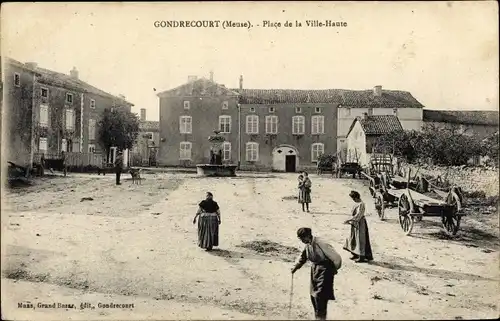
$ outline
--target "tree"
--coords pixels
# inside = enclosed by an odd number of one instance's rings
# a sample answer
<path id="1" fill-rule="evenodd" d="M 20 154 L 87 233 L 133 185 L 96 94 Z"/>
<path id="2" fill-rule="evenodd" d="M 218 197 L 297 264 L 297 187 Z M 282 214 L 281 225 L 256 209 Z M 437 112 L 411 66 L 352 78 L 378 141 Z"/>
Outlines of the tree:
<path id="1" fill-rule="evenodd" d="M 496 132 L 496 133 L 489 137 L 488 137 L 482 141 L 482 150 L 484 151 L 484 155 L 482 156 L 487 156 L 492 164 L 490 165 L 493 165 L 498 166 L 499 162 L 499 132 Z"/>
<path id="2" fill-rule="evenodd" d="M 137 137 L 139 130 L 139 120 L 137 115 L 119 108 L 116 108 L 112 110 L 106 109 L 103 114 L 103 116 L 99 122 L 98 136 L 100 144 L 105 150 L 107 154 L 112 146 L 116 147 L 120 150 L 131 149 Z"/>
<path id="3" fill-rule="evenodd" d="M 414 148 L 412 143 L 416 138 L 418 134 L 413 131 L 395 131 L 379 137 L 376 141 L 374 148 L 376 152 L 382 152 L 405 158 L 407 162 L 412 162 L 416 160 L 417 156 Z"/>

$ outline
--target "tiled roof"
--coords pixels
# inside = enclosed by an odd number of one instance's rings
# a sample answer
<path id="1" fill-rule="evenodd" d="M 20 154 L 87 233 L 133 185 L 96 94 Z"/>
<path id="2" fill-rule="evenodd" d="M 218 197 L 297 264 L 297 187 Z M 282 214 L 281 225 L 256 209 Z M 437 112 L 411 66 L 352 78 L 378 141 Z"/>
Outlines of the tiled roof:
<path id="1" fill-rule="evenodd" d="M 139 126 L 140 131 L 159 131 L 159 121 L 140 121 Z"/>
<path id="2" fill-rule="evenodd" d="M 199 96 L 236 96 L 239 94 L 229 89 L 224 86 L 225 85 L 218 84 L 208 79 L 204 78 L 200 78 L 192 82 L 186 83 L 175 88 L 161 92 L 156 96 L 160 97 Z"/>
<path id="3" fill-rule="evenodd" d="M 39 81 L 43 83 L 51 84 L 66 87 L 68 86 L 77 90 L 81 90 L 105 97 L 111 98 L 123 103 L 134 106 L 133 104 L 120 97 L 113 95 L 91 85 L 79 79 L 74 78 L 69 75 L 57 72 L 47 69 L 39 67 L 35 69 L 41 74 Z"/>
<path id="4" fill-rule="evenodd" d="M 231 89 L 240 94 L 239 101 L 240 104 L 264 104 L 303 103 L 325 103 L 340 104 L 344 107 L 350 107 L 354 108 L 359 107 L 388 108 L 402 108 L 406 107 L 413 108 L 423 108 L 423 105 L 416 100 L 409 92 L 393 90 L 382 90 L 381 96 L 375 96 L 372 90 L 354 90 L 336 89 L 314 90 L 265 89 Z"/>
<path id="5" fill-rule="evenodd" d="M 367 136 L 384 135 L 396 131 L 402 131 L 404 130 L 397 116 L 393 115 L 371 115 L 373 116 L 358 117 L 353 121 L 347 134 L 347 137 L 354 126 L 356 122 L 359 122 L 363 130 Z"/>
<path id="6" fill-rule="evenodd" d="M 423 110 L 423 122 L 443 122 L 456 124 L 471 125 L 478 125 L 499 126 L 499 111 L 453 111 L 431 110 Z"/>

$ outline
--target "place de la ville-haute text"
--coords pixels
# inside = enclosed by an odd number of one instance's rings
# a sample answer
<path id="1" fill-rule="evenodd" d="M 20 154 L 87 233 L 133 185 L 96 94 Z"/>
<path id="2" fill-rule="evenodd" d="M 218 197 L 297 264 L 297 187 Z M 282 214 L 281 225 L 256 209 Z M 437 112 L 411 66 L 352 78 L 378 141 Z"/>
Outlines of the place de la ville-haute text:
<path id="1" fill-rule="evenodd" d="M 255 24 L 249 21 L 219 20 L 158 20 L 154 22 L 154 27 L 159 28 L 221 28 L 225 29 L 236 28 L 243 28 L 250 29 L 254 27 L 267 28 L 300 28 L 304 27 L 321 28 L 334 28 L 339 27 L 343 28 L 348 26 L 347 22 L 343 21 L 328 20 L 305 20 L 301 21 L 297 20 L 293 21 L 288 20 L 282 21 L 263 20 L 262 22 Z"/>

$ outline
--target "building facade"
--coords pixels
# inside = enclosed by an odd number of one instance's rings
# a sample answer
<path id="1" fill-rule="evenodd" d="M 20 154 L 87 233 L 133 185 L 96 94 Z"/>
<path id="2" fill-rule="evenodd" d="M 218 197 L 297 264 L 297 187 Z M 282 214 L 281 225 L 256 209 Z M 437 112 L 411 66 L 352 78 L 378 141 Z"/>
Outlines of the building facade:
<path id="1" fill-rule="evenodd" d="M 357 117 L 352 123 L 348 131 L 346 140 L 347 142 L 346 162 L 355 162 L 364 167 L 369 165 L 371 155 L 375 150 L 377 139 L 384 135 L 394 132 L 403 132 L 404 130 L 400 121 L 396 115 L 368 115 L 367 113 L 361 117 Z"/>
<path id="2" fill-rule="evenodd" d="M 393 90 L 383 90 L 381 86 L 375 86 L 373 90 L 357 91 L 344 91 L 342 94 L 344 103 L 338 108 L 338 133 L 337 142 L 338 150 L 342 155 L 346 155 L 347 151 L 347 146 L 346 137 L 352 123 L 358 117 L 362 117 L 366 114 L 371 115 L 396 115 L 405 130 L 421 130 L 423 123 L 423 110 L 424 106 L 413 97 L 409 92 Z"/>
<path id="3" fill-rule="evenodd" d="M 407 127 L 418 128 L 421 124 L 422 106 L 409 93 L 396 91 L 361 91 L 331 89 L 327 90 L 279 90 L 243 89 L 243 80 L 240 76 L 240 88 L 229 89 L 208 79 L 197 79 L 190 77 L 187 84 L 158 94 L 160 101 L 160 135 L 159 166 L 191 166 L 208 162 L 210 145 L 207 138 L 216 129 L 227 139 L 223 146 L 223 158 L 226 163 L 238 164 L 241 169 L 258 170 L 295 171 L 314 167 L 320 154 L 336 154 L 339 150 L 339 144 L 345 144 L 345 137 L 350 126 L 358 113 L 362 115 L 364 110 L 372 114 L 396 113 L 406 117 Z M 339 133 L 343 133 L 343 138 L 339 140 Z"/>
<path id="4" fill-rule="evenodd" d="M 148 121 L 146 117 L 146 109 L 141 109 L 140 114 L 139 132 L 132 151 L 130 159 L 132 166 L 157 166 L 157 156 L 160 143 L 159 121 Z"/>
<path id="5" fill-rule="evenodd" d="M 104 110 L 108 108 L 123 108 L 129 112 L 133 104 L 128 102 L 122 97 L 115 96 L 105 92 L 79 79 L 78 72 L 74 67 L 68 75 L 42 68 L 35 63 L 22 63 L 6 57 L 6 64 L 9 75 L 6 74 L 6 80 L 11 79 L 12 83 L 6 84 L 9 91 L 6 96 L 6 102 L 8 112 L 23 120 L 12 119 L 16 125 L 11 125 L 8 150 L 12 153 L 18 153 L 19 146 L 26 146 L 23 153 L 29 150 L 30 160 L 23 156 L 22 164 L 33 164 L 33 154 L 55 155 L 63 151 L 68 152 L 91 153 L 104 153 L 98 142 L 97 134 L 98 130 L 97 125 Z M 113 161 L 116 154 L 116 149 L 108 156 Z M 10 156 L 12 160 L 18 157 Z M 19 142 L 21 136 L 23 143 Z"/>

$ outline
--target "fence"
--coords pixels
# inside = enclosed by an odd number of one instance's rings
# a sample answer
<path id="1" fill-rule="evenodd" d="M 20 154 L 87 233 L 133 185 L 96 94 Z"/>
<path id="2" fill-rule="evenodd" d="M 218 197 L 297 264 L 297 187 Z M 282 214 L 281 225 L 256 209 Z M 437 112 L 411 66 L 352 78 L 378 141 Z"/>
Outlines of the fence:
<path id="1" fill-rule="evenodd" d="M 103 155 L 94 153 L 65 152 L 65 165 L 68 167 L 76 167 L 95 166 L 100 167 L 103 165 L 104 159 Z M 62 153 L 47 153 L 49 154 L 44 154 L 45 162 L 50 163 L 56 161 L 62 160 Z M 42 153 L 34 153 L 34 164 L 41 164 L 41 157 Z"/>

